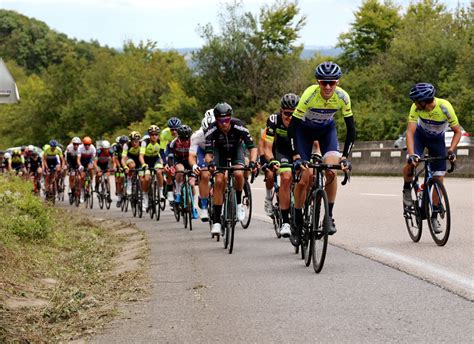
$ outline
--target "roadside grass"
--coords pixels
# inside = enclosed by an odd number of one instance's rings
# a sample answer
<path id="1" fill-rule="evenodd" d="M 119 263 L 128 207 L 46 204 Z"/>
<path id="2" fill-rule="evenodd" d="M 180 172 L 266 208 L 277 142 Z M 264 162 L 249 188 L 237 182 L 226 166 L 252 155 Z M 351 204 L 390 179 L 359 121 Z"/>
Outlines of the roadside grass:
<path id="1" fill-rule="evenodd" d="M 117 307 L 120 302 L 137 301 L 143 296 L 148 283 L 142 269 L 121 274 L 113 274 L 113 258 L 117 256 L 125 240 L 124 236 L 114 235 L 113 229 L 96 225 L 82 214 L 54 208 L 46 205 L 31 193 L 31 184 L 14 177 L 0 176 L 0 342 L 30 342 L 35 343 L 64 341 L 74 339 L 93 332 L 102 326 L 118 313 Z"/>

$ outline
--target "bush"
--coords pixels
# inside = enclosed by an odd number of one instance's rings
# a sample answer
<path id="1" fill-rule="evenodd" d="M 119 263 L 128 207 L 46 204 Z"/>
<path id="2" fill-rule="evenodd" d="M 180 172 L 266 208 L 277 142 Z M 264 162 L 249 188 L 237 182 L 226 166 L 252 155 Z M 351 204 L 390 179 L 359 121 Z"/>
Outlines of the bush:
<path id="1" fill-rule="evenodd" d="M 32 184 L 16 177 L 4 176 L 0 176 L 0 240 L 13 235 L 21 239 L 32 240 L 38 240 L 45 239 L 51 231 L 53 225 L 50 214 L 50 209 L 37 197 L 32 194 Z"/>

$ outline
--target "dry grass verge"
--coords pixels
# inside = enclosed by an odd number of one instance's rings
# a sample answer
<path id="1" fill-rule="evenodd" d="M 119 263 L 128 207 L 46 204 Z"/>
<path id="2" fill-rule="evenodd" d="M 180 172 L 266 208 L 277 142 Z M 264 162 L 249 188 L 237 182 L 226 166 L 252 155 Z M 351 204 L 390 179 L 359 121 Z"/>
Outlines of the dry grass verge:
<path id="1" fill-rule="evenodd" d="M 104 220 L 90 221 L 83 214 L 50 208 L 45 208 L 45 213 L 51 226 L 46 236 L 36 240 L 20 237 L 0 226 L 0 342 L 30 342 L 35 343 L 67 341 L 95 332 L 117 314 L 117 308 L 120 303 L 141 300 L 150 284 L 143 272 L 148 249 L 142 232 L 132 225 L 117 221 Z M 1 209 L 0 216 L 7 216 Z"/>

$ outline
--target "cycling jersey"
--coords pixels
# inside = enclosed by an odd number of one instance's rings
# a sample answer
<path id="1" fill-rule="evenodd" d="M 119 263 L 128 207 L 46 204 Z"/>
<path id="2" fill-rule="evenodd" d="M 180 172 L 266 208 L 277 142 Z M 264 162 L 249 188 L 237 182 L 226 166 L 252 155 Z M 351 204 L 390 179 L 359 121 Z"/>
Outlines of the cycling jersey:
<path id="1" fill-rule="evenodd" d="M 68 164 L 70 169 L 75 169 L 78 167 L 77 164 L 77 156 L 79 152 L 79 147 L 78 145 L 76 150 L 71 142 L 66 148 L 65 154 L 66 160 Z"/>
<path id="2" fill-rule="evenodd" d="M 93 144 L 88 147 L 90 148 L 86 148 L 83 143 L 81 144 L 78 149 L 78 156 L 83 166 L 86 167 L 92 162 L 96 155 L 96 149 Z"/>
<path id="3" fill-rule="evenodd" d="M 158 157 L 159 155 L 160 150 L 161 146 L 159 142 L 153 143 L 149 140 L 145 140 L 141 142 L 140 153 L 146 157 Z"/>
<path id="4" fill-rule="evenodd" d="M 128 158 L 134 161 L 137 167 L 141 166 L 141 164 L 139 160 L 140 149 L 140 145 L 139 145 L 136 147 L 130 146 L 130 149 L 128 145 L 129 144 L 124 144 L 122 152 L 122 157 L 128 157 Z"/>
<path id="5" fill-rule="evenodd" d="M 166 152 L 168 159 L 170 158 L 174 158 L 174 163 L 184 163 L 188 164 L 188 160 L 191 141 L 189 140 L 182 140 L 178 138 L 173 139 L 168 145 Z"/>
<path id="6" fill-rule="evenodd" d="M 168 143 L 170 143 L 174 138 L 172 134 L 171 129 L 168 127 L 161 131 L 160 136 L 160 148 L 163 153 L 166 152 Z"/>
<path id="7" fill-rule="evenodd" d="M 34 157 L 29 156 L 31 157 L 26 161 L 28 171 L 31 173 L 36 173 L 38 168 L 40 168 L 42 164 L 42 160 L 38 155 L 38 158 L 36 160 L 32 158 Z"/>
<path id="8" fill-rule="evenodd" d="M 59 164 L 61 160 L 60 159 L 63 155 L 62 150 L 58 147 L 55 148 L 53 152 L 52 148 L 48 145 L 47 144 L 46 149 L 43 150 L 43 157 L 42 155 L 43 160 L 45 160 L 49 168 L 54 168 Z"/>
<path id="9" fill-rule="evenodd" d="M 459 125 L 458 119 L 452 106 L 449 101 L 439 98 L 435 98 L 435 107 L 432 111 L 420 110 L 417 109 L 415 104 L 412 104 L 409 116 L 408 121 L 417 123 L 417 130 L 421 130 L 425 134 L 429 136 L 443 136 L 448 127 L 453 127 Z"/>
<path id="10" fill-rule="evenodd" d="M 97 150 L 95 160 L 97 160 L 98 164 L 108 164 L 112 159 L 113 154 L 113 150 L 112 149 L 108 149 L 100 148 L 98 149 Z"/>
<path id="11" fill-rule="evenodd" d="M 193 133 L 191 137 L 191 141 L 190 152 L 196 155 L 197 160 L 196 162 L 198 166 L 202 168 L 206 166 L 205 159 L 205 132 L 201 127 L 200 129 Z"/>
<path id="12" fill-rule="evenodd" d="M 332 96 L 327 100 L 322 97 L 319 85 L 312 85 L 305 90 L 292 116 L 302 120 L 303 126 L 309 127 L 315 129 L 321 129 L 332 124 L 334 121 L 334 117 L 337 111 L 341 111 L 344 117 L 348 117 L 352 116 L 351 104 L 349 95 L 341 88 L 337 86 Z"/>
<path id="13" fill-rule="evenodd" d="M 292 159 L 292 153 L 291 144 L 288 135 L 288 128 L 284 125 L 283 120 L 281 115 L 277 113 L 270 115 L 267 121 L 267 127 L 265 133 L 264 140 L 273 144 L 273 152 L 275 156 L 277 151 L 278 154 L 286 157 Z"/>

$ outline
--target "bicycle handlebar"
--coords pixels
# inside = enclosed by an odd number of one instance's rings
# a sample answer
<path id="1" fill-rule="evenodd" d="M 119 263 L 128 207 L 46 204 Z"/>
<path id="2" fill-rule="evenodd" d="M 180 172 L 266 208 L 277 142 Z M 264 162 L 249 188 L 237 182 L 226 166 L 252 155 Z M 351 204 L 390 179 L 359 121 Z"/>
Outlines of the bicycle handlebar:
<path id="1" fill-rule="evenodd" d="M 328 169 L 337 170 L 342 170 L 342 167 L 338 164 L 326 164 L 318 163 L 314 164 L 309 162 L 306 166 L 310 168 L 314 168 L 324 170 L 330 170 Z M 352 169 L 350 166 L 349 171 L 343 171 L 344 173 L 344 178 L 342 182 L 341 183 L 342 185 L 346 185 L 350 180 L 350 173 Z"/>
<path id="2" fill-rule="evenodd" d="M 448 173 L 452 173 L 455 169 L 455 161 L 453 161 L 449 160 L 448 156 L 433 157 L 427 156 L 429 155 L 425 155 L 416 160 L 418 161 L 416 162 L 425 162 L 427 163 L 432 161 L 447 160 L 450 162 L 450 167 L 447 171 Z"/>
<path id="3" fill-rule="evenodd" d="M 253 170 L 248 166 L 240 167 L 229 166 L 231 167 L 225 166 L 216 166 L 215 169 L 217 171 L 249 171 Z M 259 172 L 257 168 L 257 172 L 251 174 L 251 178 L 250 183 L 253 183 L 255 179 L 258 176 Z"/>

